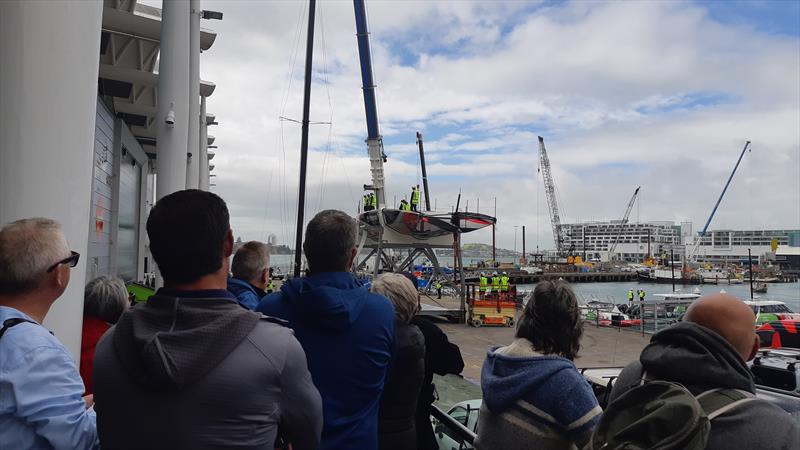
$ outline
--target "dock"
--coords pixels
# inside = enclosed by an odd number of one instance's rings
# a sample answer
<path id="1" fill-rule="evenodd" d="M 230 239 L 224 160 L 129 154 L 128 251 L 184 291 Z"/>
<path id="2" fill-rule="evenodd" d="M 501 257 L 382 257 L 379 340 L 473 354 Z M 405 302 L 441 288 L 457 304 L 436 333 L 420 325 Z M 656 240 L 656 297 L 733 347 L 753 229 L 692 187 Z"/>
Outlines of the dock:
<path id="1" fill-rule="evenodd" d="M 511 284 L 517 285 L 524 284 L 534 284 L 542 280 L 553 280 L 562 279 L 571 283 L 594 282 L 614 282 L 637 281 L 638 277 L 636 272 L 550 272 L 534 274 L 517 270 L 505 270 L 509 277 Z M 469 284 L 474 283 L 478 283 L 480 271 L 476 271 L 466 275 L 466 280 Z M 485 269 L 484 272 L 491 273 L 496 269 Z M 503 273 L 502 268 L 497 273 Z"/>

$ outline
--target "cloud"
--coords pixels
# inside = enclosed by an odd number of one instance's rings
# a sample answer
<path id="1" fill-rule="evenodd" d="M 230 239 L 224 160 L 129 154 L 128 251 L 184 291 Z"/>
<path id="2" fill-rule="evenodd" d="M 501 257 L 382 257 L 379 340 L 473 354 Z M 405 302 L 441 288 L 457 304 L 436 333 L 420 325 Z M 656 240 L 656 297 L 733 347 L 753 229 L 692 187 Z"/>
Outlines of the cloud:
<path id="1" fill-rule="evenodd" d="M 633 210 L 640 220 L 694 220 L 696 229 L 703 225 L 746 139 L 753 142 L 753 151 L 746 155 L 711 228 L 800 228 L 800 31 L 776 32 L 765 19 L 722 20 L 717 9 L 691 2 L 368 2 L 381 128 L 387 152 L 387 198 L 400 200 L 421 178 L 414 132 L 423 131 L 431 193 L 440 209 L 449 210 L 461 189 L 463 203 L 486 212 L 497 196 L 498 243 L 513 248 L 515 226 L 527 225 L 529 247 L 552 247 L 549 218 L 538 173 L 538 135 L 544 135 L 560 197 L 563 221 L 619 218 L 636 186 L 642 185 L 640 204 Z M 219 33 L 214 46 L 202 56 L 201 76 L 218 84 L 208 108 L 218 116 L 215 188 L 229 202 L 236 234 L 246 239 L 262 239 L 274 232 L 282 242 L 293 242 L 296 212 L 300 125 L 277 118 L 301 119 L 305 23 L 306 2 L 207 2 L 203 6 L 225 12 L 225 20 L 208 24 Z M 363 184 L 370 182 L 365 140 L 366 132 L 352 5 L 346 2 L 319 2 L 310 120 L 332 124 L 311 125 L 307 217 L 320 208 L 339 208 L 355 213 Z M 465 241 L 489 241 L 492 234 L 482 231 L 465 236 Z"/>

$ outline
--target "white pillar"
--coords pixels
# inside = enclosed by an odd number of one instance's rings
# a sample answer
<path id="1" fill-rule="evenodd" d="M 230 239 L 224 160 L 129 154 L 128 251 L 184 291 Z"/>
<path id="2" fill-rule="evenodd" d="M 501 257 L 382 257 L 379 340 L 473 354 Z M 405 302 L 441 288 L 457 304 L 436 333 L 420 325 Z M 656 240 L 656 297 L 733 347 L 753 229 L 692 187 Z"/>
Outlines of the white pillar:
<path id="1" fill-rule="evenodd" d="M 189 2 L 183 1 L 163 1 L 160 48 L 157 114 L 155 120 L 157 128 L 157 198 L 159 199 L 171 193 L 185 189 L 188 144 L 189 106 L 189 25 L 190 10 Z M 167 123 L 168 119 L 175 123 Z"/>
<path id="2" fill-rule="evenodd" d="M 189 70 L 189 101 L 188 152 L 192 154 L 188 159 L 186 181 L 186 189 L 197 189 L 199 185 L 199 133 L 200 121 L 205 119 L 200 117 L 199 96 L 199 86 L 200 82 L 199 71 L 200 49 L 200 0 L 190 0 L 191 13 L 190 18 L 190 40 L 189 59 L 190 63 Z"/>
<path id="3" fill-rule="evenodd" d="M 102 14 L 102 1 L 71 2 L 0 1 L 0 124 L 0 225 L 23 218 L 41 216 L 55 219 L 61 223 L 71 248 L 83 256 L 71 273 L 71 280 L 65 293 L 57 300 L 47 316 L 45 324 L 67 347 L 75 358 L 79 358 L 90 216 L 98 68 Z"/>
<path id="4" fill-rule="evenodd" d="M 206 191 L 209 191 L 209 173 L 208 166 L 209 164 L 207 155 L 208 137 L 206 118 L 206 97 L 201 97 L 200 115 L 201 119 L 200 123 L 199 144 L 200 149 L 199 154 L 199 189 Z"/>

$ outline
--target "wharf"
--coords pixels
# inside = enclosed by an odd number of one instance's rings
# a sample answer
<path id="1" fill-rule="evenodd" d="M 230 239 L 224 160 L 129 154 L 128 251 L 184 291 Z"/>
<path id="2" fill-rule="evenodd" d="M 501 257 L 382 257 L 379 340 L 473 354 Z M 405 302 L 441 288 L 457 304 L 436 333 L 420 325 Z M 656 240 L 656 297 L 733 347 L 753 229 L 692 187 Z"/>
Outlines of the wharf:
<path id="1" fill-rule="evenodd" d="M 592 282 L 614 282 L 637 281 L 638 277 L 636 272 L 552 272 L 533 274 L 522 271 L 510 270 L 505 270 L 508 274 L 511 284 L 517 285 L 522 284 L 533 284 L 543 280 L 556 280 L 560 278 L 571 283 Z M 479 278 L 479 271 L 466 276 L 467 283 L 477 283 Z M 492 273 L 496 269 L 486 269 L 485 272 Z M 499 268 L 498 273 L 504 271 Z"/>
<path id="2" fill-rule="evenodd" d="M 622 367 L 638 359 L 642 349 L 649 343 L 650 336 L 642 336 L 637 331 L 606 327 L 596 327 L 589 323 L 585 323 L 580 352 L 574 362 L 578 368 L 599 367 Z M 513 341 L 516 329 L 505 327 L 489 327 L 473 328 L 463 324 L 447 323 L 436 324 L 446 333 L 450 341 L 459 346 L 465 363 L 465 367 L 462 375 L 469 380 L 479 383 L 482 365 L 488 348 L 507 345 Z"/>

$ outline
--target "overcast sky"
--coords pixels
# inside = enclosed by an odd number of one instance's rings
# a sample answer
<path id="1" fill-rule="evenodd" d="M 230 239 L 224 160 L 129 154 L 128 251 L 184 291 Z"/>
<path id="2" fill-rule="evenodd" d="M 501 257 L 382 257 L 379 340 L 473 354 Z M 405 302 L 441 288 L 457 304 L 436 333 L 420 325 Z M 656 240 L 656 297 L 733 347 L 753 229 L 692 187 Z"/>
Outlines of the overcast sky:
<path id="1" fill-rule="evenodd" d="M 440 211 L 449 211 L 461 189 L 462 206 L 492 214 L 497 197 L 498 246 L 513 249 L 515 226 L 528 226 L 528 248 L 553 248 L 549 217 L 538 167 L 538 134 L 544 137 L 557 187 L 563 222 L 619 219 L 636 186 L 643 186 L 630 220 L 693 221 L 697 231 L 706 220 L 746 140 L 752 141 L 752 152 L 746 155 L 710 228 L 800 229 L 800 3 L 791 1 L 723 2 L 638 1 L 618 2 L 377 1 L 367 1 L 381 131 L 389 159 L 386 165 L 387 201 L 399 201 L 421 178 L 414 132 L 423 132 L 431 195 Z M 280 243 L 293 242 L 297 201 L 300 125 L 278 117 L 301 120 L 307 1 L 202 1 L 203 8 L 224 11 L 224 20 L 203 23 L 219 34 L 213 47 L 201 57 L 201 77 L 218 85 L 207 106 L 221 124 L 209 130 L 217 139 L 215 191 L 228 201 L 235 234 L 248 241 L 275 233 Z M 366 131 L 352 2 L 323 0 L 317 5 L 311 121 L 326 122 L 311 126 L 306 218 L 322 209 L 335 208 L 354 213 L 370 174 L 365 142 Z M 491 242 L 490 230 L 465 235 L 465 242 Z"/>

